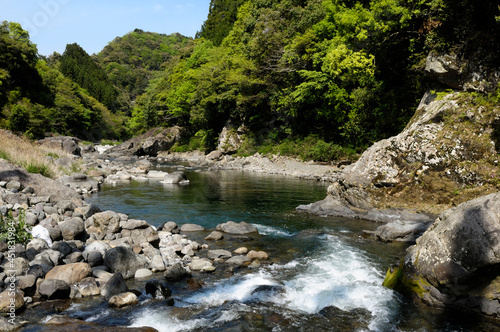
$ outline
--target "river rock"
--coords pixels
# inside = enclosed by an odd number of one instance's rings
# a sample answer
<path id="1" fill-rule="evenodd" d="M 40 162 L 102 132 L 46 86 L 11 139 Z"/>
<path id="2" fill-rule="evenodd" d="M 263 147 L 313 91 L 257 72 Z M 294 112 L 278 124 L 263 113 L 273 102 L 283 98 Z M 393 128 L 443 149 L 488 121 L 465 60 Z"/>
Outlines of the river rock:
<path id="1" fill-rule="evenodd" d="M 88 253 L 93 251 L 97 251 L 104 257 L 107 250 L 111 249 L 111 246 L 107 243 L 103 241 L 95 241 L 85 246 L 84 255 L 84 258 L 86 254 L 85 253 Z"/>
<path id="2" fill-rule="evenodd" d="M 193 259 L 191 263 L 188 265 L 189 267 L 192 271 L 211 272 L 215 271 L 215 268 L 210 260 L 203 258 L 199 258 L 197 259 Z"/>
<path id="3" fill-rule="evenodd" d="M 112 271 L 116 273 L 121 273 L 124 278 L 128 279 L 133 277 L 138 269 L 145 268 L 148 266 L 147 260 L 143 257 L 133 252 L 131 249 L 122 247 L 116 247 L 111 249 L 106 252 L 104 261 L 105 265 Z"/>
<path id="4" fill-rule="evenodd" d="M 55 267 L 46 274 L 45 279 L 55 279 L 62 280 L 70 285 L 79 282 L 92 274 L 92 269 L 90 265 L 86 263 L 71 263 L 73 264 L 68 264 L 57 266 Z"/>
<path id="5" fill-rule="evenodd" d="M 16 311 L 25 306 L 24 293 L 16 288 L 14 291 L 8 290 L 3 291 L 0 295 L 0 312 L 7 313 L 11 312 L 12 307 Z"/>
<path id="6" fill-rule="evenodd" d="M 386 242 L 401 242 L 414 243 L 418 237 L 420 237 L 429 227 L 432 224 L 428 222 L 410 222 L 397 221 L 388 223 L 377 228 L 375 232 L 375 237 L 379 240 Z"/>
<path id="7" fill-rule="evenodd" d="M 170 289 L 163 284 L 158 280 L 157 279 L 153 279 L 153 280 L 148 281 L 145 286 L 146 295 L 147 294 L 151 295 L 153 298 L 158 299 L 166 299 L 170 297 L 172 293 Z"/>
<path id="8" fill-rule="evenodd" d="M 87 236 L 85 230 L 85 226 L 84 221 L 80 218 L 72 218 L 62 222 L 58 224 L 61 231 L 62 236 L 65 241 L 74 240 L 80 240 L 85 241 Z"/>
<path id="9" fill-rule="evenodd" d="M 130 292 L 125 292 L 127 293 L 122 293 L 111 297 L 108 302 L 108 306 L 115 308 L 120 308 L 133 305 L 138 303 L 139 302 L 137 297 L 134 293 Z"/>
<path id="10" fill-rule="evenodd" d="M 28 296 L 32 296 L 35 294 L 36 288 L 36 283 L 37 277 L 32 274 L 26 274 L 28 275 L 20 276 L 18 278 L 18 287 L 24 294 Z"/>
<path id="11" fill-rule="evenodd" d="M 6 185 L 5 188 L 9 190 L 13 190 L 20 191 L 22 186 L 20 182 L 19 181 L 11 180 L 13 181 L 9 181 Z"/>
<path id="12" fill-rule="evenodd" d="M 137 229 L 140 228 L 146 228 L 150 226 L 147 221 L 143 220 L 139 220 L 129 219 L 130 220 L 122 221 L 120 222 L 120 226 L 122 229 L 131 230 Z"/>
<path id="13" fill-rule="evenodd" d="M 219 231 L 226 233 L 240 235 L 254 233 L 258 233 L 257 229 L 251 225 L 245 222 L 235 223 L 237 222 L 232 221 L 228 221 L 228 222 L 221 224 L 217 225 L 216 230 Z"/>
<path id="14" fill-rule="evenodd" d="M 161 254 L 157 254 L 159 255 L 154 255 L 151 260 L 150 267 L 151 271 L 154 272 L 165 271 L 165 265 L 162 258 Z"/>
<path id="15" fill-rule="evenodd" d="M 61 253 L 62 257 L 65 257 L 73 252 L 73 248 L 66 242 L 62 241 L 56 241 L 58 242 L 54 242 L 51 248 L 52 249 Z"/>
<path id="16" fill-rule="evenodd" d="M 90 218 L 92 216 L 97 213 L 101 212 L 100 208 L 95 204 L 93 203 L 87 205 L 76 209 L 75 211 L 81 213 L 84 217 L 86 219 Z"/>
<path id="17" fill-rule="evenodd" d="M 218 241 L 222 239 L 223 239 L 223 233 L 219 231 L 214 231 L 211 233 L 206 237 L 205 236 L 205 240 L 214 241 Z"/>
<path id="18" fill-rule="evenodd" d="M 148 269 L 138 269 L 135 273 L 134 278 L 137 279 L 142 279 L 149 278 L 154 274 Z"/>
<path id="19" fill-rule="evenodd" d="M 60 299 L 68 299 L 71 291 L 70 286 L 67 282 L 57 279 L 44 279 L 40 284 L 38 290 L 40 294 L 43 297 L 49 300 Z"/>
<path id="20" fill-rule="evenodd" d="M 244 247 L 240 247 L 235 250 L 234 251 L 235 254 L 240 255 L 246 255 L 248 252 L 249 251 L 248 248 Z"/>
<path id="21" fill-rule="evenodd" d="M 46 240 L 41 238 L 37 238 L 35 237 L 27 244 L 26 249 L 27 251 L 31 249 L 33 249 L 37 251 L 37 253 L 39 253 L 44 250 L 47 249 L 49 249 L 49 246 Z"/>
<path id="22" fill-rule="evenodd" d="M 252 260 L 267 260 L 269 257 L 267 253 L 263 251 L 258 251 L 250 250 L 252 251 L 248 252 L 247 257 Z"/>
<path id="23" fill-rule="evenodd" d="M 179 234 L 180 230 L 178 226 L 175 222 L 171 221 L 169 221 L 163 225 L 162 226 L 159 230 L 172 233 L 173 234 Z"/>
<path id="24" fill-rule="evenodd" d="M 100 293 L 100 289 L 94 277 L 88 277 L 83 279 L 75 285 L 78 290 L 83 297 L 94 296 L 99 295 Z"/>
<path id="25" fill-rule="evenodd" d="M 84 251 L 82 255 L 85 261 L 92 267 L 99 266 L 103 264 L 104 264 L 103 256 L 102 256 L 101 252 L 94 250 L 96 251 Z"/>
<path id="26" fill-rule="evenodd" d="M 100 294 L 107 299 L 108 299 L 115 295 L 127 292 L 128 288 L 124 279 L 121 273 L 115 273 L 106 283 L 101 289 Z"/>
<path id="27" fill-rule="evenodd" d="M 26 258 L 21 257 L 17 257 L 11 262 L 9 262 L 4 265 L 4 269 L 9 273 L 14 273 L 16 277 L 17 276 L 25 275 L 29 269 L 30 263 Z"/>
<path id="28" fill-rule="evenodd" d="M 28 264 L 32 265 L 36 265 L 36 264 L 44 266 L 55 266 L 59 265 L 62 261 L 62 254 L 58 251 L 53 250 L 51 249 L 47 249 L 39 254 L 35 256 L 35 258 Z"/>
<path id="29" fill-rule="evenodd" d="M 182 172 L 173 172 L 173 173 L 166 174 L 161 182 L 161 183 L 168 184 L 185 184 L 189 183 L 189 180 L 188 180 L 186 175 Z"/>
<path id="30" fill-rule="evenodd" d="M 165 279 L 169 282 L 176 282 L 181 280 L 189 276 L 189 272 L 185 269 L 181 263 L 177 263 L 165 269 L 164 275 Z"/>
<path id="31" fill-rule="evenodd" d="M 189 223 L 181 226 L 181 232 L 193 232 L 204 231 L 205 229 L 204 227 L 196 224 L 189 224 Z"/>
<path id="32" fill-rule="evenodd" d="M 472 310 L 481 312 L 485 314 L 500 317 L 500 294 L 497 290 L 500 283 L 498 275 L 498 268 L 500 261 L 500 242 L 497 237 L 500 232 L 500 192 L 475 199 L 443 212 L 430 228 L 417 240 L 417 244 L 409 248 L 408 252 L 400 267 L 389 271 L 384 284 L 393 288 L 410 291 L 426 303 L 433 305 L 460 307 L 466 310 Z"/>
<path id="33" fill-rule="evenodd" d="M 103 234 L 113 233 L 117 233 L 121 231 L 120 224 L 121 219 L 118 214 L 112 211 L 106 211 L 104 212 L 96 213 L 85 221 L 85 226 L 88 233 Z"/>
<path id="34" fill-rule="evenodd" d="M 226 262 L 228 264 L 239 266 L 241 266 L 251 262 L 251 259 L 246 256 L 242 255 L 237 255 L 239 256 L 234 256 L 228 259 Z"/>
<path id="35" fill-rule="evenodd" d="M 216 249 L 218 250 L 209 250 L 208 253 L 208 257 L 211 259 L 227 258 L 231 258 L 232 256 L 232 255 L 229 251 L 221 249 Z"/>

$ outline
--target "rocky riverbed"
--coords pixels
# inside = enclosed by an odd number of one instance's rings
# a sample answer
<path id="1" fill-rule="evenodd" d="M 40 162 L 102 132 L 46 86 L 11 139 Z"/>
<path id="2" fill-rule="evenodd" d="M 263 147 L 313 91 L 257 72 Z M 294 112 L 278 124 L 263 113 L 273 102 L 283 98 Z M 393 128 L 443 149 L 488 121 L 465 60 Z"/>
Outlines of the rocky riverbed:
<path id="1" fill-rule="evenodd" d="M 140 160 L 127 167 L 121 162 L 103 161 L 104 165 L 95 166 L 101 159 L 94 157 L 86 158 L 87 173 L 96 178 L 79 173 L 64 177 L 56 181 L 29 173 L 0 159 L 0 208 L 5 220 L 24 220 L 32 229 L 33 239 L 24 245 L 8 238 L 0 243 L 0 253 L 2 260 L 0 308 L 7 316 L 1 318 L 0 329 L 5 331 L 18 329 L 23 323 L 22 311 L 41 305 L 46 301 L 73 299 L 100 296 L 108 301 L 108 306 L 118 308 L 135 304 L 141 294 L 149 294 L 154 298 L 163 298 L 172 306 L 171 292 L 165 282 L 184 280 L 191 285 L 199 284 L 196 275 L 221 271 L 227 273 L 234 269 L 254 267 L 266 262 L 269 257 L 265 251 L 242 247 L 231 252 L 215 244 L 224 238 L 251 238 L 259 235 L 257 229 L 244 222 L 223 222 L 210 232 L 199 225 L 191 224 L 178 225 L 174 222 L 168 222 L 158 227 L 151 226 L 147 221 L 130 219 L 127 215 L 111 211 L 100 211 L 99 207 L 85 202 L 82 195 L 98 191 L 100 182 L 146 177 L 183 184 L 188 183 L 181 173 L 170 175 L 151 170 L 151 161 Z M 76 328 L 89 325 L 85 322 L 58 315 L 46 322 L 56 329 L 60 326 L 72 326 Z M 128 289 L 126 281 L 132 278 L 149 280 L 143 289 Z M 148 328 L 136 328 L 139 332 L 153 330 Z M 163 273 L 162 279 L 158 281 L 158 273 Z"/>

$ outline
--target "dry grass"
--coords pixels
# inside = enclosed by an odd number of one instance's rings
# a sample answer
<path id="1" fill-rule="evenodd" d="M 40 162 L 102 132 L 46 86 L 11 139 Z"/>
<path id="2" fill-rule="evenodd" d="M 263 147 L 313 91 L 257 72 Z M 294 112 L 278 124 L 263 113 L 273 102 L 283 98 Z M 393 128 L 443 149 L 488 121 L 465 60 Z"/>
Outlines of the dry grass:
<path id="1" fill-rule="evenodd" d="M 31 173 L 37 173 L 52 178 L 56 178 L 65 174 L 64 170 L 57 166 L 53 160 L 70 155 L 68 153 L 61 149 L 39 145 L 28 140 L 17 136 L 8 131 L 0 130 L 0 158 L 6 159 L 8 161 L 24 168 Z"/>

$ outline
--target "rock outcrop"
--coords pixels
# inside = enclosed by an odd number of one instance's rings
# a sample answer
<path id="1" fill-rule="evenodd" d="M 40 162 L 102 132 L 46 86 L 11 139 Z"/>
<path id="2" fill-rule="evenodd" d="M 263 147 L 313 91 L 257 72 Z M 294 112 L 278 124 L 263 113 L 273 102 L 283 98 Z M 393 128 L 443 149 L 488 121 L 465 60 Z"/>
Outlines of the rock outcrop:
<path id="1" fill-rule="evenodd" d="M 406 256 L 399 267 L 393 268 L 387 273 L 385 285 L 413 295 L 430 305 L 458 308 L 480 312 L 484 314 L 500 317 L 500 243 L 499 239 L 500 229 L 500 192 L 475 199 L 443 212 L 430 228 L 417 240 L 417 244 L 409 248 Z"/>
<path id="2" fill-rule="evenodd" d="M 181 138 L 183 131 L 182 127 L 174 126 L 176 127 L 164 128 L 155 128 L 150 130 L 143 134 L 133 138 L 117 146 L 111 148 L 106 151 L 108 154 L 117 153 L 140 156 L 148 155 L 151 156 L 157 156 L 158 152 L 168 150 Z"/>
<path id="3" fill-rule="evenodd" d="M 446 209 L 481 195 L 497 191 L 500 183 L 498 172 L 498 153 L 500 146 L 498 139 L 498 124 L 500 120 L 500 108 L 491 106 L 477 106 L 470 94 L 453 93 L 438 96 L 429 92 L 423 98 L 413 118 L 399 135 L 378 142 L 364 152 L 357 162 L 346 167 L 338 176 L 338 180 L 328 188 L 328 195 L 325 200 L 307 205 L 299 206 L 298 210 L 306 211 L 322 215 L 331 215 L 360 218 L 380 222 L 419 222 L 426 223 L 435 219 L 435 216 Z"/>

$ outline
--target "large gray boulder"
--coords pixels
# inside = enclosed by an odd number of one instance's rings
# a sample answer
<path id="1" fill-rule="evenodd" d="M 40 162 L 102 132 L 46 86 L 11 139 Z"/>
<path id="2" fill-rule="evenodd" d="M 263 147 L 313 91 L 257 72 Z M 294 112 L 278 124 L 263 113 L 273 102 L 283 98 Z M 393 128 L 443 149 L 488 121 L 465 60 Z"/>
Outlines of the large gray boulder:
<path id="1" fill-rule="evenodd" d="M 176 126 L 168 128 L 154 128 L 143 134 L 133 138 L 117 146 L 111 148 L 107 150 L 107 153 L 114 153 L 141 156 L 147 155 L 152 156 L 157 156 L 159 152 L 169 150 L 181 137 L 183 133 L 183 128 Z"/>
<path id="2" fill-rule="evenodd" d="M 400 267 L 389 271 L 385 282 L 386 286 L 411 292 L 426 303 L 433 305 L 459 307 L 468 310 L 478 311 L 485 314 L 500 317 L 500 294 L 498 290 L 500 283 L 500 243 L 498 235 L 500 231 L 500 192 L 475 199 L 443 212 L 430 228 L 417 240 L 417 244 L 410 248 Z"/>
<path id="3" fill-rule="evenodd" d="M 148 262 L 144 257 L 137 254 L 129 248 L 123 247 L 116 247 L 106 251 L 105 255 L 104 264 L 108 268 L 115 273 L 121 273 L 125 279 L 134 277 L 136 271 L 148 267 Z"/>

